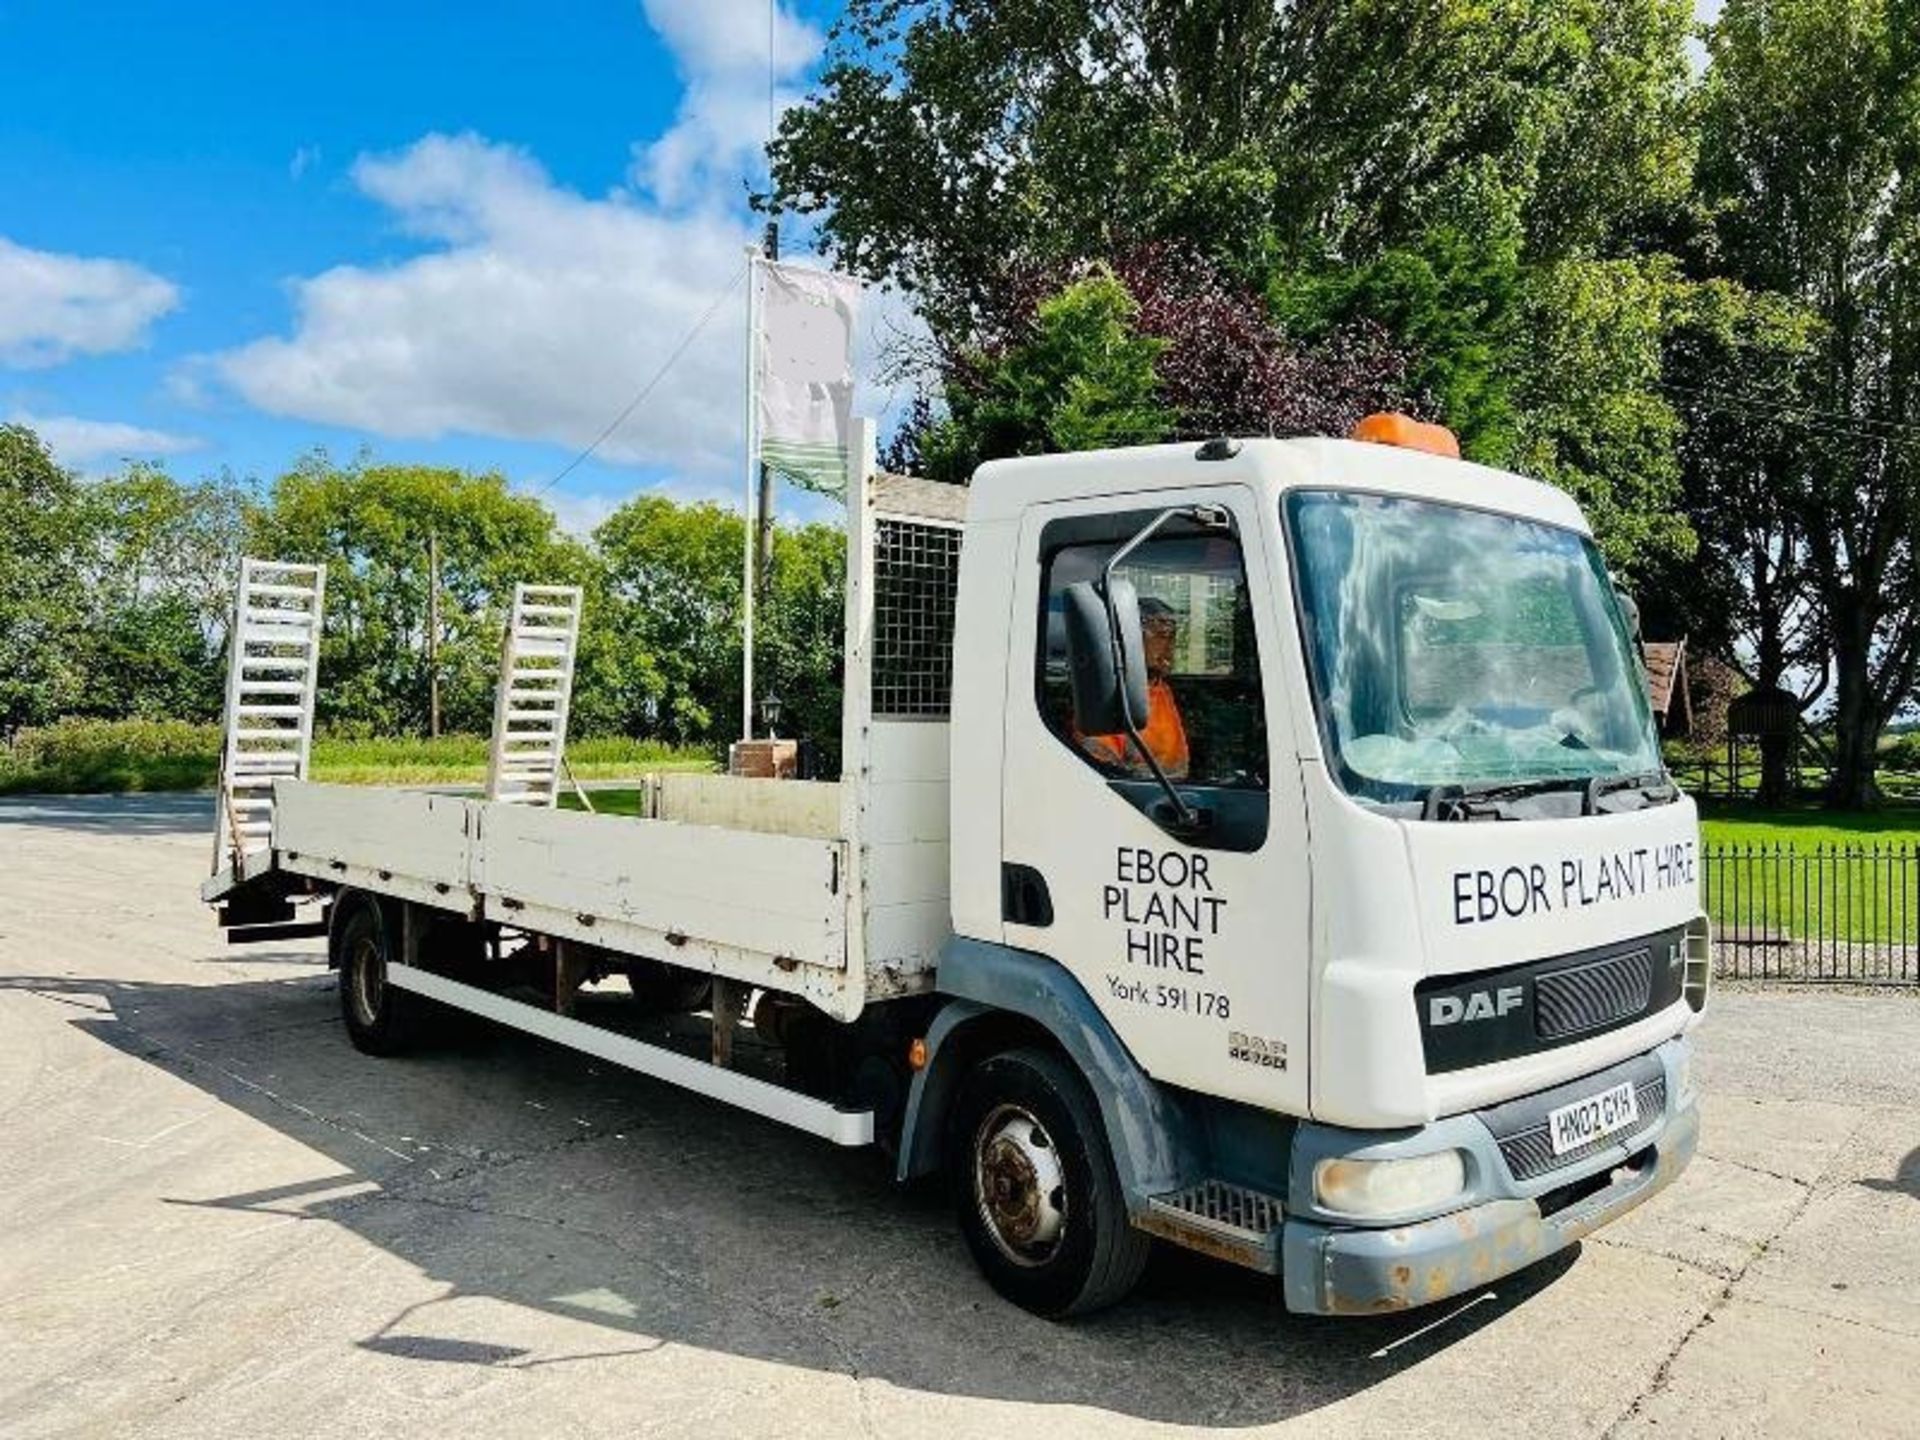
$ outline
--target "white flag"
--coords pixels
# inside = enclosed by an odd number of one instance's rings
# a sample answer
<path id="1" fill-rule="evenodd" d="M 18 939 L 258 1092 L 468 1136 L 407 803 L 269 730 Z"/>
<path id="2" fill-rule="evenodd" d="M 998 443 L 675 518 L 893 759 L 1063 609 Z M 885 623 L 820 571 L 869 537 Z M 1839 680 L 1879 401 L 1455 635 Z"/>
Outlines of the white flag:
<path id="1" fill-rule="evenodd" d="M 859 285 L 847 277 L 816 269 L 766 262 L 757 266 L 762 285 L 757 344 L 757 414 L 761 462 L 799 486 L 844 498 L 850 448 L 853 387 L 852 346 Z"/>

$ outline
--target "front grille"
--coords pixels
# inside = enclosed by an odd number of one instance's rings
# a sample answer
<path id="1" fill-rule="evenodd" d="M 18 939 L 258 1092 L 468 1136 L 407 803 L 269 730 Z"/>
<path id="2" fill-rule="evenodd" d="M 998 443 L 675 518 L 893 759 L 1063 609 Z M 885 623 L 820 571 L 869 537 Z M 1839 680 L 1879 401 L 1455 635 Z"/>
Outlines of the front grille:
<path id="1" fill-rule="evenodd" d="M 1496 1063 L 1580 1042 L 1659 1012 L 1681 1000 L 1686 929 L 1678 927 L 1656 934 L 1625 939 L 1609 945 L 1498 968 L 1428 976 L 1417 983 L 1414 995 L 1427 1069 L 1432 1075 Z"/>
<path id="2" fill-rule="evenodd" d="M 1598 1029 L 1621 1019 L 1644 1013 L 1652 993 L 1653 971 L 1651 950 L 1645 948 L 1537 975 L 1535 982 L 1535 1033 L 1540 1039 L 1553 1040 Z"/>
<path id="3" fill-rule="evenodd" d="M 1665 1079 L 1662 1074 L 1635 1087 L 1640 1124 L 1633 1130 L 1601 1137 L 1564 1154 L 1554 1155 L 1549 1128 L 1543 1123 L 1501 1138 L 1498 1143 L 1513 1178 L 1523 1182 L 1558 1169 L 1573 1165 L 1607 1149 L 1631 1142 L 1646 1133 L 1658 1123 L 1665 1109 L 1666 1095 Z"/>

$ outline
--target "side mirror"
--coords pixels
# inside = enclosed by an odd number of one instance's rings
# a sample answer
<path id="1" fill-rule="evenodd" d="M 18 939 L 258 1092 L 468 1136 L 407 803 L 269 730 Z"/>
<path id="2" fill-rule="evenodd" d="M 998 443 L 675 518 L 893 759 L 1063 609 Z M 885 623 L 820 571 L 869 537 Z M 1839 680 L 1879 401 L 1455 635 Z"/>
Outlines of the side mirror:
<path id="1" fill-rule="evenodd" d="M 1107 604 L 1093 582 L 1070 584 L 1063 593 L 1063 613 L 1075 724 L 1084 735 L 1127 734 L 1129 711 L 1136 725 L 1144 724 L 1149 707 L 1143 636 L 1137 593 L 1131 582 L 1117 577 L 1111 580 L 1113 613 L 1119 624 L 1119 646 L 1109 625 Z M 1123 683 L 1127 709 L 1121 709 Z"/>

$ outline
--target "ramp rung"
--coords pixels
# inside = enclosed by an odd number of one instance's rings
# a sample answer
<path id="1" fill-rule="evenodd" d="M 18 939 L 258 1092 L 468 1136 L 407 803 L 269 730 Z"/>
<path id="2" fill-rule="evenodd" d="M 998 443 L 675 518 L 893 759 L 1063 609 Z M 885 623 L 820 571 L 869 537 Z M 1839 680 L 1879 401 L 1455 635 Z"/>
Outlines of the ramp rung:
<path id="1" fill-rule="evenodd" d="M 263 633 L 257 628 L 242 628 L 242 644 L 253 645 L 271 645 L 290 649 L 297 648 L 304 649 L 311 648 L 313 641 L 310 634 L 277 633 Z M 256 659 L 267 657 L 249 657 Z"/>
<path id="2" fill-rule="evenodd" d="M 253 626 L 304 631 L 312 630 L 312 617 L 309 612 L 269 608 L 249 608 L 242 613 L 245 624 Z"/>

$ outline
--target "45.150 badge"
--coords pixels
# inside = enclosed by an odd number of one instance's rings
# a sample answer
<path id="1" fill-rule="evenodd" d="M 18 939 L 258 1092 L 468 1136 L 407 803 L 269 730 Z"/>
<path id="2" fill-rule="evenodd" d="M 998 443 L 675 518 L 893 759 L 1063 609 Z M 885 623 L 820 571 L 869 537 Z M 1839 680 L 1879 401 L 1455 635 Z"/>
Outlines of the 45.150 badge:
<path id="1" fill-rule="evenodd" d="M 1288 1066 L 1286 1041 L 1272 1040 L 1236 1031 L 1228 1031 L 1229 1058 L 1261 1067 L 1281 1071 L 1287 1070 Z"/>

